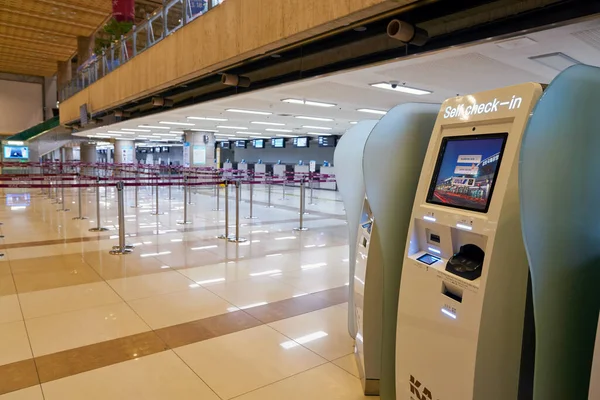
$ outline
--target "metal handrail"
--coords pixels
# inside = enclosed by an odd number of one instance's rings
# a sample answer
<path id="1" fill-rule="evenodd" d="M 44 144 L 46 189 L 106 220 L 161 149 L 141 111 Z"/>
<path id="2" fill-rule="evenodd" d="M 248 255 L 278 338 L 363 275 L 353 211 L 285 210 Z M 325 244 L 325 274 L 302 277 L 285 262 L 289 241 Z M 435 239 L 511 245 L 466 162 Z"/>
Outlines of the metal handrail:
<path id="1" fill-rule="evenodd" d="M 109 49 L 102 49 L 102 54 L 79 71 L 69 82 L 59 89 L 59 100 L 64 101 L 110 73 L 136 56 L 181 28 L 225 1 L 226 0 L 164 0 L 162 8 L 146 18 L 144 22 L 139 25 L 134 25 L 130 32 L 111 44 Z M 176 12 L 177 24 L 169 27 L 169 16 Z M 181 9 L 173 8 L 179 4 Z"/>

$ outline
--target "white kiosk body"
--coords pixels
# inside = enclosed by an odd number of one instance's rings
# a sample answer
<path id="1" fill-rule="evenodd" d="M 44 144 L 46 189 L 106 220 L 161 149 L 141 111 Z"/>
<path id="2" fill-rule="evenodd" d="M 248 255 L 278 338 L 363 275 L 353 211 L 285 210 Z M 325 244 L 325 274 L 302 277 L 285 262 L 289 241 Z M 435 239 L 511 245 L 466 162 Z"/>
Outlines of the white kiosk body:
<path id="1" fill-rule="evenodd" d="M 247 171 L 248 169 L 248 164 L 245 162 L 239 162 L 237 165 L 237 169 L 240 171 Z"/>
<path id="2" fill-rule="evenodd" d="M 297 164 L 295 165 L 294 166 L 294 181 L 293 186 L 300 186 L 300 181 L 303 177 L 307 182 L 307 187 L 308 185 L 308 179 L 310 170 L 309 168 L 310 166 L 306 164 L 301 165 Z"/>
<path id="3" fill-rule="evenodd" d="M 274 164 L 273 167 L 273 175 L 274 177 L 285 178 L 286 176 L 287 166 L 284 164 Z"/>
<path id="4" fill-rule="evenodd" d="M 416 194 L 407 238 L 399 298 L 396 345 L 396 387 L 398 400 L 517 400 L 528 274 L 528 265 L 521 232 L 518 188 L 518 162 L 522 136 L 531 112 L 542 93 L 541 84 L 529 83 L 446 100 L 440 110 L 427 152 Z"/>
<path id="5" fill-rule="evenodd" d="M 257 179 L 262 180 L 264 180 L 264 177 L 266 173 L 266 164 L 261 164 L 257 163 L 255 164 L 254 165 L 254 172 L 257 176 Z"/>
<path id="6" fill-rule="evenodd" d="M 233 163 L 229 162 L 224 162 L 223 165 L 223 177 L 232 177 L 233 175 L 232 168 L 233 170 Z"/>
<path id="7" fill-rule="evenodd" d="M 319 189 L 332 190 L 337 190 L 337 186 L 336 181 L 331 178 L 326 178 L 333 181 L 329 182 L 320 182 L 318 186 Z M 334 176 L 335 174 L 335 167 L 333 166 L 321 166 L 320 169 L 319 173 L 322 175 L 329 175 Z"/>

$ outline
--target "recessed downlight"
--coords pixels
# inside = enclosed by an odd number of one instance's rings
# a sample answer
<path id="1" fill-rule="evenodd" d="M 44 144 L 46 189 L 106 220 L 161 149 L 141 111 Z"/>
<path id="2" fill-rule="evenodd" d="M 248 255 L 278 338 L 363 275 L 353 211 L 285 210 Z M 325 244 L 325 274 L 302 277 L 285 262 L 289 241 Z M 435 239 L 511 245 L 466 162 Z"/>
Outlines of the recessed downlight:
<path id="1" fill-rule="evenodd" d="M 405 93 L 415 95 L 425 95 L 433 93 L 427 90 L 410 87 L 402 85 L 381 82 L 383 83 L 377 83 L 369 85 L 376 88 L 388 90 Z"/>

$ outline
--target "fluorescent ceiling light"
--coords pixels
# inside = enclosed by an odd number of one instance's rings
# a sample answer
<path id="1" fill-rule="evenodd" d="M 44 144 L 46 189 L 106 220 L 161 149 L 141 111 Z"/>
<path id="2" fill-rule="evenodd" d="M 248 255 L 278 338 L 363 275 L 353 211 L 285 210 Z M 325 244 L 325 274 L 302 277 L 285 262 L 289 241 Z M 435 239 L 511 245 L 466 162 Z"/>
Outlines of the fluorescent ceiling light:
<path id="1" fill-rule="evenodd" d="M 217 136 L 222 136 L 231 137 L 236 136 L 232 134 L 228 134 L 218 133 L 214 135 Z"/>
<path id="2" fill-rule="evenodd" d="M 269 128 L 264 130 L 274 132 L 280 132 L 289 133 L 293 132 L 293 130 L 287 129 L 283 129 Z"/>
<path id="3" fill-rule="evenodd" d="M 285 126 L 285 124 L 283 123 L 265 122 L 258 121 L 254 121 L 250 123 L 253 124 L 262 125 L 279 126 Z"/>
<path id="4" fill-rule="evenodd" d="M 270 115 L 273 113 L 269 112 L 257 111 L 252 110 L 236 109 L 227 109 L 225 110 L 229 112 L 242 113 L 250 114 L 263 115 Z"/>
<path id="5" fill-rule="evenodd" d="M 104 134 L 121 134 L 124 132 L 118 131 L 108 131 L 105 133 L 101 133 Z"/>
<path id="6" fill-rule="evenodd" d="M 322 107 L 335 107 L 336 105 L 337 104 L 312 101 L 297 99 L 284 99 L 280 101 L 287 103 L 313 106 Z"/>
<path id="7" fill-rule="evenodd" d="M 531 60 L 537 62 L 558 71 L 562 71 L 567 68 L 574 65 L 580 64 L 579 61 L 559 52 L 553 53 L 531 57 L 528 58 Z"/>
<path id="8" fill-rule="evenodd" d="M 195 126 L 195 124 L 191 123 L 175 122 L 163 121 L 159 121 L 159 124 L 175 125 L 186 126 Z"/>
<path id="9" fill-rule="evenodd" d="M 355 125 L 359 123 L 356 121 L 351 121 L 350 124 Z"/>
<path id="10" fill-rule="evenodd" d="M 123 131 L 138 132 L 151 132 L 151 130 L 147 129 L 139 129 L 125 128 L 120 129 Z"/>
<path id="11" fill-rule="evenodd" d="M 180 135 L 184 133 L 185 132 L 181 131 L 173 130 L 175 131 L 171 131 L 168 133 L 175 134 L 180 134 Z"/>
<path id="12" fill-rule="evenodd" d="M 246 130 L 248 129 L 247 127 L 231 126 L 217 126 L 217 128 L 226 129 Z"/>
<path id="13" fill-rule="evenodd" d="M 140 128 L 163 129 L 166 130 L 171 129 L 170 127 L 156 126 L 142 125 L 137 126 Z"/>
<path id="14" fill-rule="evenodd" d="M 122 132 L 122 134 L 127 135 L 136 135 L 136 133 L 132 132 Z M 149 130 L 148 132 L 150 132 Z"/>
<path id="15" fill-rule="evenodd" d="M 328 118 L 304 116 L 296 116 L 294 117 L 298 119 L 313 120 L 317 121 L 330 122 L 335 120 Z"/>
<path id="16" fill-rule="evenodd" d="M 20 145 L 24 145 L 24 142 L 22 141 L 14 141 L 10 140 L 6 142 L 8 143 L 6 144 L 11 145 L 15 145 L 19 146 Z"/>
<path id="17" fill-rule="evenodd" d="M 194 120 L 200 120 L 215 121 L 224 122 L 229 120 L 225 118 L 201 117 L 196 117 L 188 116 L 187 119 Z"/>
<path id="18" fill-rule="evenodd" d="M 236 132 L 236 134 L 240 134 L 257 135 L 262 135 L 262 133 L 256 132 L 251 132 L 243 131 L 239 131 L 241 132 Z"/>
<path id="19" fill-rule="evenodd" d="M 177 137 L 180 135 L 176 134 L 168 133 L 168 134 L 166 133 L 164 134 L 155 134 L 153 135 L 166 136 L 173 137 Z"/>
<path id="20" fill-rule="evenodd" d="M 425 95 L 433 93 L 427 90 L 419 89 L 405 86 L 401 85 L 398 85 L 394 87 L 389 83 L 378 83 L 370 85 L 373 87 L 400 92 L 409 94 L 418 95 Z"/>
<path id="21" fill-rule="evenodd" d="M 199 129 L 195 128 L 197 129 L 190 129 L 190 130 L 195 132 L 199 132 L 214 133 L 219 132 L 218 130 L 208 129 Z"/>
<path id="22" fill-rule="evenodd" d="M 329 127 L 313 126 L 301 126 L 304 128 L 309 129 L 326 130 L 331 130 L 333 129 Z"/>
<path id="23" fill-rule="evenodd" d="M 270 137 L 256 136 L 249 136 L 252 138 L 263 139 L 267 140 L 271 138 Z"/>
<path id="24" fill-rule="evenodd" d="M 331 136 L 333 135 L 329 133 L 317 132 L 308 132 L 307 135 L 324 136 Z"/>
<path id="25" fill-rule="evenodd" d="M 361 112 L 374 114 L 383 115 L 387 114 L 387 112 L 385 111 L 372 109 L 364 108 L 360 108 L 362 109 L 357 109 L 357 111 Z"/>
<path id="26" fill-rule="evenodd" d="M 278 137 L 293 138 L 298 137 L 294 135 L 279 134 L 275 135 Z M 275 239 L 278 240 L 280 239 Z"/>

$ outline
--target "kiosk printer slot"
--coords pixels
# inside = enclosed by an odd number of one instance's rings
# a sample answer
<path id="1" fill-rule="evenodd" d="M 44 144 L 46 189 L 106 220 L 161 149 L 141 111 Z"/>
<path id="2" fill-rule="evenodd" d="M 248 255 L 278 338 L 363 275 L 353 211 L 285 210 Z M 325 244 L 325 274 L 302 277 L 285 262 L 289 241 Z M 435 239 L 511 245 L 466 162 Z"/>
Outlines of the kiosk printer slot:
<path id="1" fill-rule="evenodd" d="M 542 86 L 533 82 L 446 100 L 440 110 L 427 152 L 414 202 L 406 243 L 399 296 L 396 343 L 396 387 L 398 400 L 436 399 L 449 400 L 513 400 L 518 398 L 519 374 L 528 278 L 528 265 L 521 233 L 518 187 L 518 170 L 519 152 L 523 133 L 532 110 L 542 93 Z"/>

